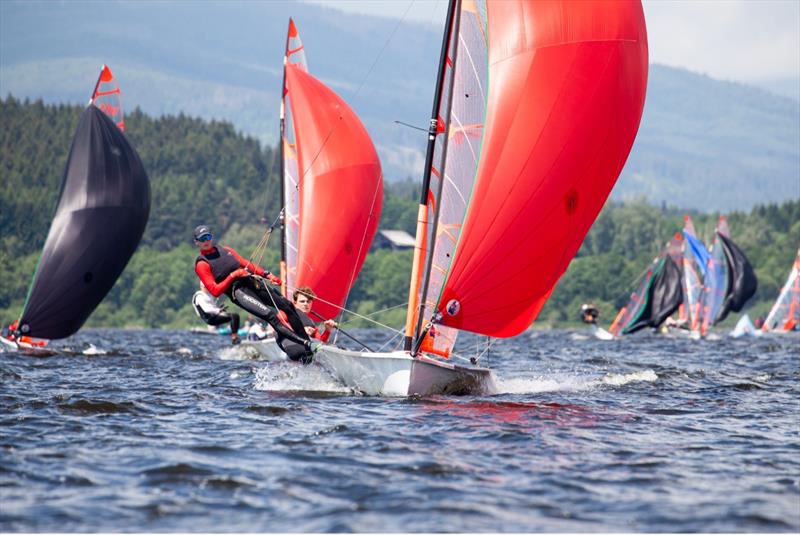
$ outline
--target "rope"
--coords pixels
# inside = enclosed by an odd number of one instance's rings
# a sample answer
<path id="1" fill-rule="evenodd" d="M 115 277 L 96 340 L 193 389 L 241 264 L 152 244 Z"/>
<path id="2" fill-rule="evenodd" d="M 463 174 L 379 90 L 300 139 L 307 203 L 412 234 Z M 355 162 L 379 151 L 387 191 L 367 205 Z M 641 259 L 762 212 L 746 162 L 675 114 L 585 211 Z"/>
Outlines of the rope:
<path id="1" fill-rule="evenodd" d="M 319 301 L 364 320 L 386 329 L 394 333 L 402 333 L 405 332 L 379 322 L 369 317 L 347 309 L 334 303 L 317 296 L 314 300 Z M 295 290 L 298 288 L 289 287 L 287 284 L 287 289 Z M 397 306 L 403 306 L 402 304 Z M 391 308 L 397 308 L 396 306 Z"/>
<path id="2" fill-rule="evenodd" d="M 275 226 L 282 215 L 284 211 L 281 211 L 272 223 L 263 234 L 260 241 L 253 251 L 248 261 L 251 264 L 260 265 Z"/>

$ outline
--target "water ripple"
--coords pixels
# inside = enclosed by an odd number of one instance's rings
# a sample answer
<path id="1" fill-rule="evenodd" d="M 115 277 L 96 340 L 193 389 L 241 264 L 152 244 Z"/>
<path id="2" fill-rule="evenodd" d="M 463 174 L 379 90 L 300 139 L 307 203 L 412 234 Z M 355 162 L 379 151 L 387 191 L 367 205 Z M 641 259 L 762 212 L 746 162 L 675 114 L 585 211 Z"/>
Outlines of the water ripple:
<path id="1" fill-rule="evenodd" d="M 488 397 L 383 399 L 356 395 L 317 367 L 255 360 L 231 351 L 224 339 L 171 331 L 87 330 L 67 341 L 54 343 L 55 355 L 40 359 L 4 351 L 0 369 L 0 531 L 152 531 L 421 532 L 640 531 L 644 532 L 743 531 L 796 532 L 800 529 L 800 370 L 794 337 L 742 341 L 669 339 L 646 333 L 606 344 L 576 331 L 534 331 L 514 339 L 496 341 L 488 360 L 498 377 L 500 394 Z M 382 333 L 365 331 L 355 335 L 380 346 Z M 465 335 L 464 347 L 483 347 L 481 338 Z"/>

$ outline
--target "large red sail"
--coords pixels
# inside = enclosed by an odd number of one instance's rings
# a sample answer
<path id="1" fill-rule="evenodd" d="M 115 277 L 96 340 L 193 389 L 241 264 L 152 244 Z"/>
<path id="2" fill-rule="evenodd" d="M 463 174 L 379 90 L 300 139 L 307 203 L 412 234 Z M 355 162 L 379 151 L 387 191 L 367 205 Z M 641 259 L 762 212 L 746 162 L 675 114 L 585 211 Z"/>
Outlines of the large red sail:
<path id="1" fill-rule="evenodd" d="M 382 205 L 383 189 L 380 163 L 373 144 L 365 128 L 357 116 L 341 98 L 321 82 L 297 66 L 290 64 L 286 66 L 286 87 L 291 96 L 290 105 L 293 119 L 297 154 L 300 199 L 296 286 L 310 286 L 318 296 L 313 312 L 325 318 L 336 317 L 362 265 L 377 228 Z"/>
<path id="2" fill-rule="evenodd" d="M 488 95 L 480 161 L 461 236 L 437 307 L 443 324 L 491 336 L 508 337 L 522 332 L 535 318 L 581 244 L 606 199 L 624 165 L 638 129 L 644 103 L 648 64 L 647 39 L 641 3 L 612 1 L 580 2 L 507 0 L 486 2 L 485 15 L 488 49 Z"/>

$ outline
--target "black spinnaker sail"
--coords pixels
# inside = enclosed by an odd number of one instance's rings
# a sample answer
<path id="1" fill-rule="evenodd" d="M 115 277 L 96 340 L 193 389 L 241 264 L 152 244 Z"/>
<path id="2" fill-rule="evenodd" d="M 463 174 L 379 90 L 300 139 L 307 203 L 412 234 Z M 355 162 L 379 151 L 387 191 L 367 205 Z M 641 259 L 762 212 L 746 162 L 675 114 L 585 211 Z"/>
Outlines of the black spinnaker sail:
<path id="1" fill-rule="evenodd" d="M 609 330 L 615 336 L 631 334 L 645 327 L 657 328 L 672 314 L 676 311 L 683 302 L 683 292 L 682 283 L 683 273 L 682 268 L 672 259 L 680 255 L 682 235 L 677 233 L 655 259 L 641 280 L 637 288 L 633 293 L 627 305 L 620 310 Z"/>
<path id="2" fill-rule="evenodd" d="M 138 245 L 148 220 L 150 205 L 150 190 L 149 181 L 138 154 L 115 123 L 93 103 L 82 113 L 71 147 L 54 216 L 18 327 L 22 334 L 32 337 L 50 339 L 64 338 L 76 332 L 110 290 L 128 262 Z"/>
<path id="3" fill-rule="evenodd" d="M 727 236 L 720 232 L 719 236 L 728 266 L 728 274 L 727 289 L 723 304 L 715 323 L 719 323 L 725 319 L 729 312 L 740 312 L 745 304 L 755 293 L 757 289 L 757 278 L 751 265 L 742 250 Z"/>
<path id="4" fill-rule="evenodd" d="M 682 302 L 682 288 L 681 284 L 682 276 L 681 268 L 675 263 L 669 255 L 665 255 L 663 258 L 647 294 L 647 306 L 643 308 L 642 313 L 633 323 L 623 329 L 623 334 L 630 334 L 646 327 L 658 328 L 667 318 L 676 311 Z"/>

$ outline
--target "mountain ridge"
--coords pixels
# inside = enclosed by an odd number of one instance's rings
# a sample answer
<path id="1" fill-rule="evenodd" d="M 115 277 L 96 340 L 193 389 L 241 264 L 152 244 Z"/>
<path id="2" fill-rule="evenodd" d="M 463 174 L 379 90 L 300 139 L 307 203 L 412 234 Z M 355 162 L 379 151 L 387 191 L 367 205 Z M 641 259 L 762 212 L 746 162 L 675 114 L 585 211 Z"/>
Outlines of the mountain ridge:
<path id="1" fill-rule="evenodd" d="M 122 1 L 110 4 L 84 3 L 3 2 L 0 9 L 0 94 L 24 98 L 43 98 L 45 102 L 85 102 L 100 65 L 107 60 L 119 79 L 127 108 L 138 106 L 149 115 L 179 114 L 232 122 L 236 128 L 270 146 L 277 142 L 279 89 L 286 20 L 294 15 L 305 45 L 311 72 L 337 91 L 362 118 L 377 147 L 388 180 L 420 176 L 426 135 L 396 124 L 396 120 L 425 127 L 430 109 L 440 36 L 436 27 L 379 17 L 355 15 L 307 3 L 201 3 L 188 10 L 182 2 L 139 3 Z M 748 209 L 755 204 L 800 198 L 800 103 L 745 84 L 721 81 L 682 69 L 651 64 L 649 89 L 639 135 L 611 198 L 618 199 L 645 197 L 654 203 L 708 211 Z"/>

